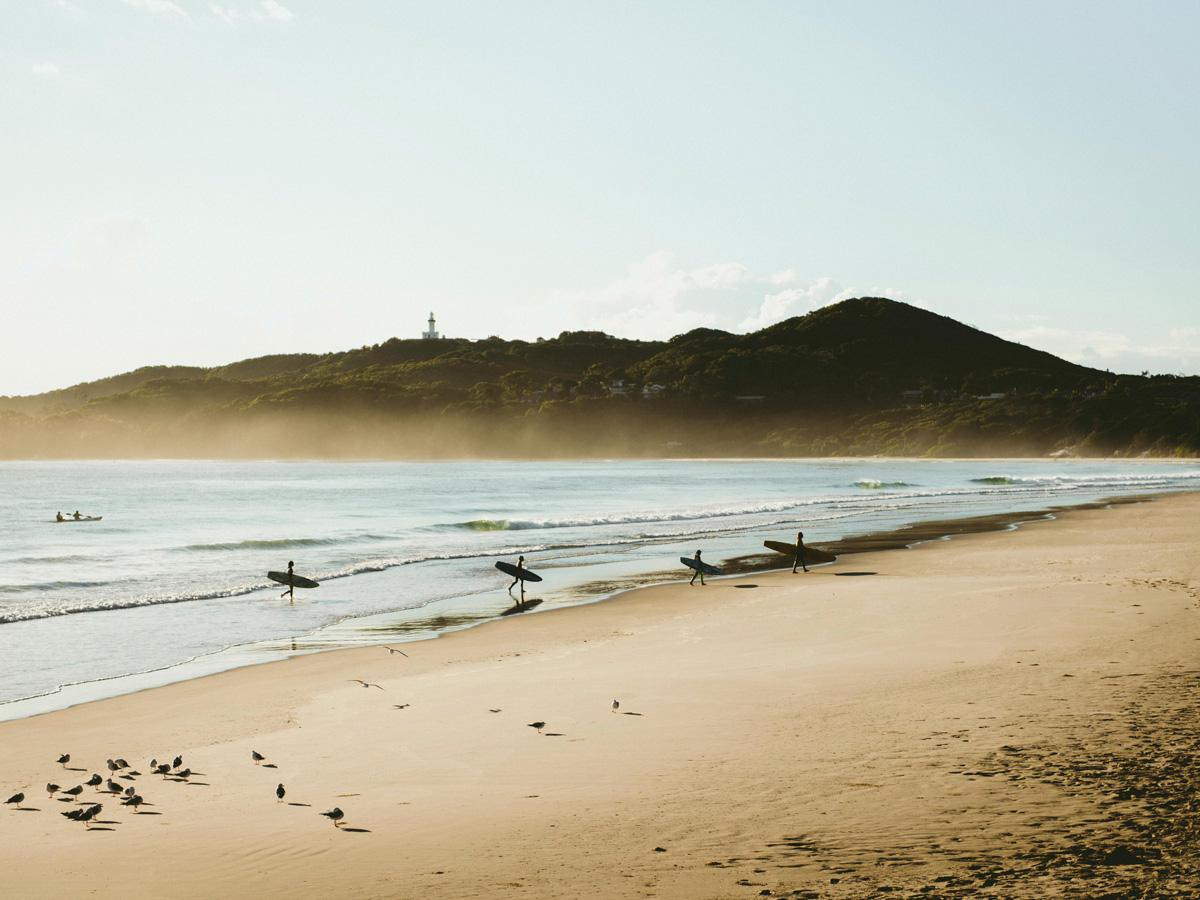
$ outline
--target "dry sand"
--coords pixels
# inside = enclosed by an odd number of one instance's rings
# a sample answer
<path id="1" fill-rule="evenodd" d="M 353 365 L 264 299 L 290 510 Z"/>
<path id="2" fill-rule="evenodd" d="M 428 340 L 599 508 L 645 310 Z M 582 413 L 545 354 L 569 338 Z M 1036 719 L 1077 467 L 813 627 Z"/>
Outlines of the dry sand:
<path id="1" fill-rule="evenodd" d="M 227 673 L 0 725 L 0 787 L 28 794 L 21 808 L 0 807 L 0 856 L 6 897 L 235 898 L 582 897 L 746 898 L 760 896 L 1188 897 L 1200 882 L 1198 835 L 1200 494 L 1079 512 L 1005 533 L 971 535 L 905 550 L 855 555 L 807 574 L 778 573 L 642 589 L 599 604 L 513 618 L 406 648 L 409 659 L 375 648 L 319 654 Z M 130 760 L 146 804 L 136 813 L 109 797 L 91 828 L 58 815 L 78 803 L 47 798 L 47 780 L 68 788 L 100 772 L 110 756 Z M 149 774 L 149 759 L 180 755 L 193 772 L 188 782 Z M 346 813 L 340 828 L 318 814 L 336 804 Z"/>

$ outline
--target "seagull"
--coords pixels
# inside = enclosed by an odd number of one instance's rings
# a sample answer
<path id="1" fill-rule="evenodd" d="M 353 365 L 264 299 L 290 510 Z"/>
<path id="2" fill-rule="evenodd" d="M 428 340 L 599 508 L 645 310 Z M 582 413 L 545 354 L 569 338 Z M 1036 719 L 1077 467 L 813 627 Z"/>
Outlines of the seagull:
<path id="1" fill-rule="evenodd" d="M 12 796 L 5 801 L 6 804 L 15 804 L 17 808 L 20 808 L 20 804 L 25 799 L 25 795 L 23 792 L 19 792 Z"/>
<path id="2" fill-rule="evenodd" d="M 116 782 L 110 778 L 106 783 L 106 787 L 109 793 L 120 794 L 124 791 L 124 786 Z"/>
<path id="3" fill-rule="evenodd" d="M 251 755 L 252 759 L 256 765 L 260 764 L 264 759 L 265 761 L 265 756 L 261 755 L 256 751 L 252 750 Z"/>
<path id="4" fill-rule="evenodd" d="M 379 688 L 380 690 L 384 690 L 381 685 L 373 683 L 369 683 L 359 679 L 349 679 L 348 681 L 360 683 L 364 688 L 375 687 Z"/>
<path id="5" fill-rule="evenodd" d="M 178 768 L 182 766 L 182 756 L 176 756 L 173 761 L 171 765 L 172 768 Z"/>
<path id="6" fill-rule="evenodd" d="M 394 710 L 395 709 L 401 709 L 408 708 L 411 704 L 406 703 L 406 704 L 397 705 L 393 705 Z"/>
<path id="7" fill-rule="evenodd" d="M 614 699 L 612 703 L 611 709 L 614 714 L 618 711 L 620 705 L 618 700 Z"/>
<path id="8" fill-rule="evenodd" d="M 86 827 L 90 828 L 90 821 L 94 818 L 99 815 L 102 805 L 98 804 L 86 809 L 77 819 L 85 822 Z"/>
<path id="9" fill-rule="evenodd" d="M 130 797 L 135 796 L 137 792 L 136 787 L 131 785 L 125 789 L 123 793 L 125 797 Z"/>
<path id="10" fill-rule="evenodd" d="M 281 782 L 277 787 L 275 792 L 277 797 L 279 801 L 282 801 L 284 797 L 286 792 L 283 784 Z"/>
<path id="11" fill-rule="evenodd" d="M 149 767 L 152 771 L 156 770 L 158 765 L 156 757 L 150 761 Z"/>
<path id="12" fill-rule="evenodd" d="M 63 754 L 58 758 L 57 762 L 61 764 L 65 769 L 66 763 L 70 761 L 70 755 L 68 752 L 67 754 Z"/>
<path id="13" fill-rule="evenodd" d="M 109 758 L 106 762 L 107 768 L 113 773 L 117 772 L 122 768 L 113 759 Z"/>
<path id="14" fill-rule="evenodd" d="M 537 721 L 539 722 L 529 723 L 527 727 L 532 727 L 536 729 L 540 735 L 542 732 L 542 728 L 544 728 L 546 724 L 544 721 Z"/>
<path id="15" fill-rule="evenodd" d="M 340 821 L 343 819 L 344 815 L 343 811 L 339 807 L 334 807 L 333 809 L 322 812 L 320 815 L 327 817 L 335 824 L 335 827 L 340 825 Z"/>
<path id="16" fill-rule="evenodd" d="M 122 805 L 131 807 L 136 811 L 139 806 L 144 802 L 142 797 L 135 793 L 123 801 L 122 800 Z"/>
<path id="17" fill-rule="evenodd" d="M 93 774 L 91 778 L 86 782 L 87 785 L 95 787 L 103 783 L 103 778 L 98 774 Z"/>
<path id="18" fill-rule="evenodd" d="M 122 758 L 118 758 L 112 761 L 120 768 L 123 769 L 129 768 L 129 763 Z"/>
<path id="19" fill-rule="evenodd" d="M 46 789 L 50 796 L 53 797 L 54 793 L 60 790 L 60 788 L 57 784 L 51 783 L 47 783 Z"/>
<path id="20" fill-rule="evenodd" d="M 163 763 L 158 765 L 154 772 L 161 775 L 165 776 L 170 773 L 171 768 L 170 764 Z"/>
<path id="21" fill-rule="evenodd" d="M 69 819 L 79 821 L 88 810 L 82 807 L 78 807 L 59 813 L 63 816 Z"/>
<path id="22" fill-rule="evenodd" d="M 83 785 L 78 785 L 74 787 L 61 792 L 65 794 L 74 797 L 78 797 L 83 791 Z"/>
<path id="23" fill-rule="evenodd" d="M 175 773 L 175 777 L 179 778 L 183 780 L 187 780 L 192 773 L 189 767 L 179 771 Z"/>
<path id="24" fill-rule="evenodd" d="M 399 653 L 399 654 L 408 658 L 408 654 L 407 654 L 400 650 L 389 646 L 385 646 L 382 648 L 388 651 L 390 655 L 393 654 Z"/>

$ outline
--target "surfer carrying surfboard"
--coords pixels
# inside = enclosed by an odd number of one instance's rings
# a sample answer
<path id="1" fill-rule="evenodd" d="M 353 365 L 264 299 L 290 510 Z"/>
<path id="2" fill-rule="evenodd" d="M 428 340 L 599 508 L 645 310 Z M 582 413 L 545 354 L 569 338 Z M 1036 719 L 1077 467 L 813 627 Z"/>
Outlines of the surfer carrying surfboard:
<path id="1" fill-rule="evenodd" d="M 703 565 L 701 558 L 701 550 L 698 549 L 695 553 L 694 560 L 696 564 L 694 573 L 689 583 L 689 585 L 693 584 L 697 576 L 699 575 L 701 586 L 704 586 L 704 576 Z"/>
<path id="2" fill-rule="evenodd" d="M 288 582 L 288 589 L 280 595 L 281 597 L 288 596 L 294 603 L 294 586 L 291 582 L 294 575 L 294 561 L 289 561 L 287 569 Z"/>
<path id="3" fill-rule="evenodd" d="M 803 542 L 803 532 L 798 532 L 797 539 L 797 549 L 792 571 L 794 575 L 797 565 L 801 566 L 805 574 L 808 571 L 805 562 L 805 553 L 806 549 Z"/>
<path id="4" fill-rule="evenodd" d="M 519 557 L 515 567 L 519 571 L 524 570 L 525 566 L 525 561 L 523 555 Z M 512 586 L 515 586 L 522 581 L 521 575 L 517 574 L 514 578 L 514 580 L 508 587 L 508 591 L 511 593 Z"/>

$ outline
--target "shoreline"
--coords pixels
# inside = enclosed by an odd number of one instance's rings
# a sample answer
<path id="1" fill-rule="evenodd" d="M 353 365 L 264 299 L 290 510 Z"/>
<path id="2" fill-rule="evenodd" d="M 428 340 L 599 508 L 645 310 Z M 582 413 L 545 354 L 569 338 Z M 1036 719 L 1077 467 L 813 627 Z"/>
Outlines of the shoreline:
<path id="1" fill-rule="evenodd" d="M 349 617 L 289 639 L 265 639 L 231 646 L 162 667 L 61 685 L 57 690 L 0 703 L 0 722 L 13 721 L 217 674 L 314 653 L 335 652 L 368 644 L 392 642 L 419 643 L 496 621 L 514 611 L 448 617 L 432 608 L 451 606 L 465 597 L 445 598 L 417 610 L 389 611 Z M 1182 493 L 1175 491 L 1153 494 L 1120 496 L 1082 503 L 941 520 L 923 520 L 894 529 L 825 542 L 813 541 L 812 545 L 836 554 L 841 559 L 858 553 L 910 549 L 924 542 L 947 540 L 964 535 L 1005 531 L 1079 510 L 1107 508 L 1117 504 L 1150 502 Z M 537 609 L 538 601 L 523 612 L 551 613 L 581 605 L 609 602 L 627 591 L 674 583 L 688 577 L 671 570 L 650 571 L 612 581 L 597 579 L 584 582 L 579 589 L 581 599 L 571 603 Z M 720 560 L 727 577 L 787 570 L 791 563 L 780 563 L 782 555 L 766 550 Z M 406 639 L 407 627 L 396 626 L 395 620 L 427 612 L 450 623 L 412 641 Z M 384 629 L 394 633 L 363 641 L 362 633 Z M 501 591 L 469 595 L 478 598 Z M 340 641 L 334 635 L 347 632 Z"/>
<path id="2" fill-rule="evenodd" d="M 27 793 L 22 809 L 0 809 L 0 862 L 22 898 L 58 898 L 86 889 L 100 898 L 300 897 L 399 898 L 438 892 L 475 898 L 580 897 L 748 898 L 755 896 L 975 896 L 990 887 L 1005 897 L 1036 898 L 1064 892 L 1174 897 L 1200 877 L 1192 797 L 1200 787 L 1200 665 L 1200 494 L 1187 492 L 1146 503 L 1080 511 L 1010 531 L 921 544 L 910 553 L 856 554 L 853 572 L 766 573 L 711 581 L 706 588 L 662 584 L 544 616 L 510 618 L 407 647 L 409 659 L 375 647 L 314 654 L 209 676 L 0 725 L 0 765 L 6 790 Z M 84 799 L 106 805 L 91 829 L 53 815 L 76 805 L 43 794 L 41 783 L 73 784 L 118 755 L 146 774 L 149 759 L 179 753 L 193 777 L 127 776 L 148 804 L 135 813 L 85 787 Z M 335 805 L 345 810 L 345 826 L 335 828 L 318 814 Z"/>

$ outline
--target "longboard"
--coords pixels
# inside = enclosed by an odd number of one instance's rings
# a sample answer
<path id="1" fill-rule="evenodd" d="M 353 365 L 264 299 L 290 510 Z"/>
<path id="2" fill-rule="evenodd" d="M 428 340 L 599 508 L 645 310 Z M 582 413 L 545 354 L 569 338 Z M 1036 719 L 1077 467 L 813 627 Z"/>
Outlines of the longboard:
<path id="1" fill-rule="evenodd" d="M 542 581 L 542 577 L 526 569 L 520 568 L 512 564 L 501 561 L 497 561 L 494 566 L 502 572 L 506 574 L 524 581 L 533 582 L 538 582 Z"/>
<path id="2" fill-rule="evenodd" d="M 308 578 L 294 574 L 290 575 L 286 572 L 270 571 L 267 574 L 268 578 L 276 582 L 290 587 L 309 588 L 314 588 L 319 586 L 318 582 Z"/>
<path id="3" fill-rule="evenodd" d="M 810 546 L 805 544 L 803 560 L 806 565 L 811 564 L 832 562 L 836 560 L 836 555 Z M 797 545 L 772 540 L 768 540 L 763 542 L 766 548 L 789 556 L 794 559 L 797 553 Z"/>
<path id="4" fill-rule="evenodd" d="M 684 557 L 680 557 L 680 561 L 685 565 L 689 567 L 710 575 L 724 575 L 723 570 L 702 561 L 698 563 L 694 558 Z"/>

